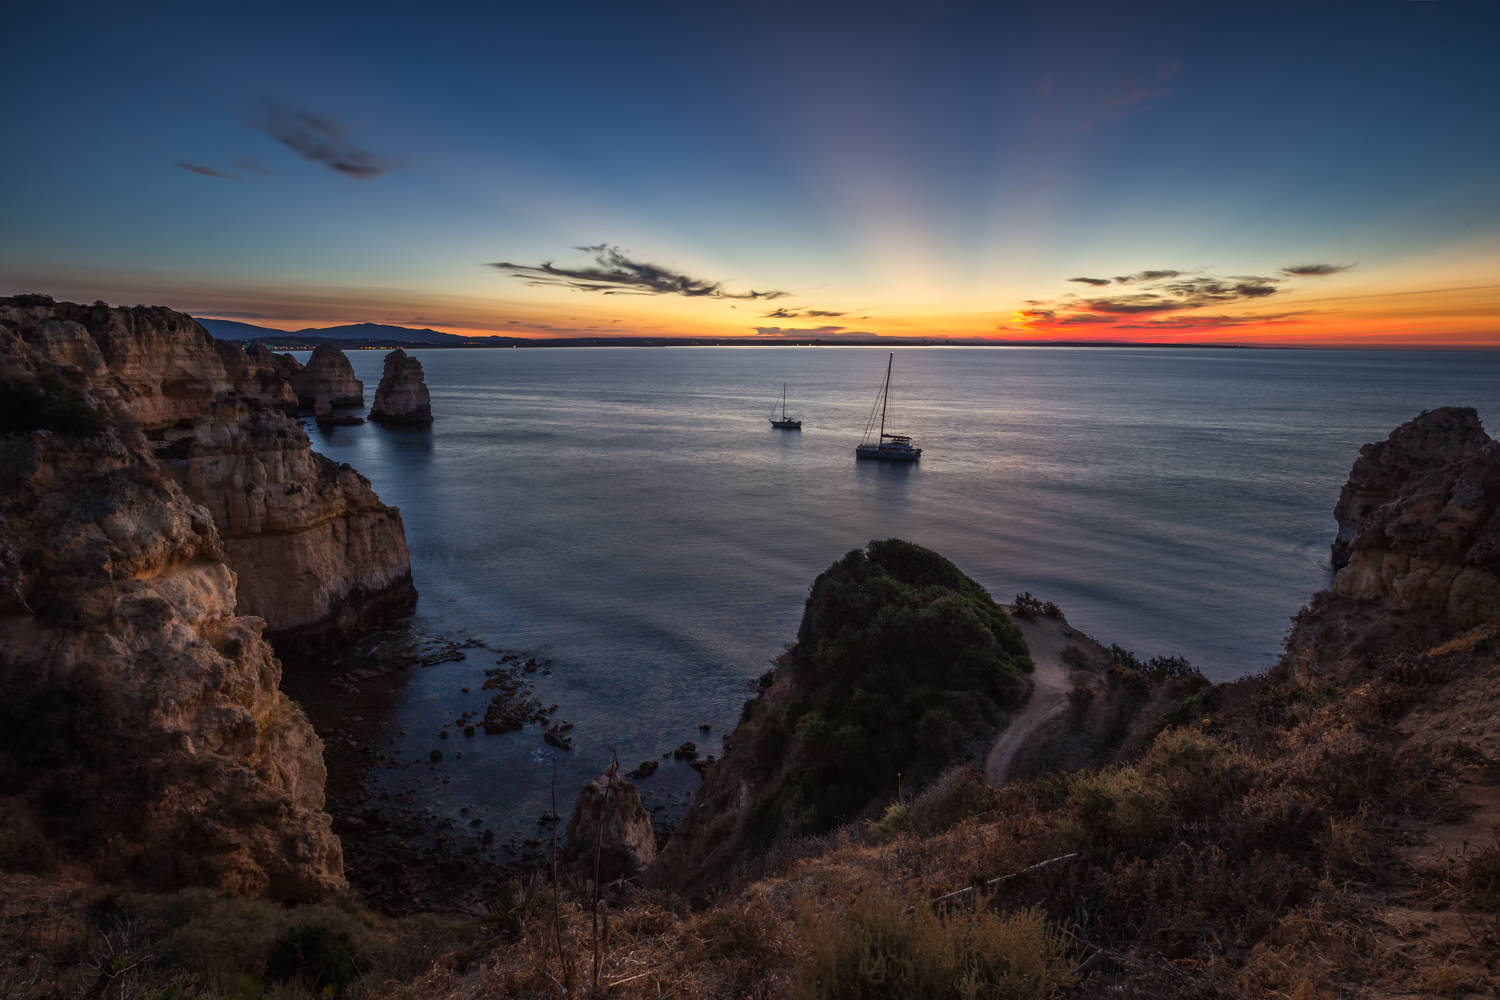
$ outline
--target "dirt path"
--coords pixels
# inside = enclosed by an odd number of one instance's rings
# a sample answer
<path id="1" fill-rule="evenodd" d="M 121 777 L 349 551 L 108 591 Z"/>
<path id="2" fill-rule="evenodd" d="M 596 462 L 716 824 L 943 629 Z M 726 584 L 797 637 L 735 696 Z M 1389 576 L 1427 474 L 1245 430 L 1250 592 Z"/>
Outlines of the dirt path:
<path id="1" fill-rule="evenodd" d="M 1030 735 L 1063 713 L 1068 705 L 1067 694 L 1073 688 L 1072 671 L 1062 659 L 1062 651 L 1069 644 L 1089 641 L 1074 630 L 1061 618 L 1039 618 L 1031 623 L 1013 615 L 1012 621 L 1020 628 L 1029 648 L 1036 669 L 1031 676 L 1034 687 L 1028 702 L 999 735 L 986 757 L 985 778 L 990 786 L 999 787 L 1007 781 L 1015 757 Z"/>

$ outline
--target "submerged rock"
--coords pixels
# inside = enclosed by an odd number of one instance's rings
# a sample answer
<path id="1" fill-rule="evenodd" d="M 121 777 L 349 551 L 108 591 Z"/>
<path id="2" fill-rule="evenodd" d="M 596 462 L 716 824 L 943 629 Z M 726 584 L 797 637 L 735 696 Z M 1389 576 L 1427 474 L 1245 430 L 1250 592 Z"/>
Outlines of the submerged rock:
<path id="1" fill-rule="evenodd" d="M 598 877 L 600 882 L 632 877 L 641 873 L 656 857 L 656 841 L 650 816 L 635 785 L 618 774 L 613 764 L 607 772 L 583 787 L 568 824 L 564 862 L 581 877 L 594 878 L 596 851 L 598 856 Z"/>
<path id="2" fill-rule="evenodd" d="M 428 389 L 425 384 L 423 368 L 420 361 L 407 355 L 402 349 L 398 348 L 386 355 L 382 377 L 369 416 L 372 421 L 388 424 L 429 424 L 433 420 Z"/>

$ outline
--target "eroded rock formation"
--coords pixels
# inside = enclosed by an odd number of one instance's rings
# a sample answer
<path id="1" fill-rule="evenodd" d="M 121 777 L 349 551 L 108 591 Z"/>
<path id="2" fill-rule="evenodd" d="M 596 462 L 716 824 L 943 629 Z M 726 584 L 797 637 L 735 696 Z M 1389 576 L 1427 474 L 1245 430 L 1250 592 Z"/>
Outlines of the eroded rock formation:
<path id="1" fill-rule="evenodd" d="M 1336 573 L 1331 588 L 1317 595 L 1298 617 L 1281 667 L 1301 682 L 1339 681 L 1365 661 L 1376 646 L 1420 642 L 1433 636 L 1500 620 L 1500 445 L 1485 433 L 1475 411 L 1469 408 L 1444 408 L 1424 413 L 1397 428 L 1386 440 L 1363 447 L 1334 511 L 1340 527 L 1331 551 Z"/>
<path id="2" fill-rule="evenodd" d="M 300 406 L 317 414 L 325 414 L 336 409 L 363 406 L 363 383 L 355 377 L 351 364 L 341 349 L 334 344 L 326 343 L 317 346 L 303 369 L 292 377 L 292 384 Z"/>
<path id="3" fill-rule="evenodd" d="M 617 769 L 612 765 L 607 773 L 592 781 L 581 791 L 568 825 L 564 862 L 581 877 L 594 878 L 597 853 L 599 882 L 632 877 L 641 873 L 656 857 L 656 842 L 649 810 L 645 806 L 636 786 L 617 773 Z"/>
<path id="4" fill-rule="evenodd" d="M 433 420 L 428 389 L 425 384 L 423 368 L 420 361 L 407 355 L 402 349 L 398 348 L 386 355 L 382 376 L 368 417 L 373 421 L 389 424 L 430 424 Z"/>
<path id="5" fill-rule="evenodd" d="M 265 618 L 274 633 L 314 627 L 343 633 L 357 628 L 361 620 L 410 603 L 415 596 L 400 511 L 381 502 L 364 477 L 347 465 L 335 463 L 312 450 L 306 434 L 298 424 L 277 411 L 248 410 L 240 403 L 226 400 L 196 422 L 184 480 L 188 494 L 208 508 L 224 541 L 226 557 L 239 576 L 239 610 Z"/>
<path id="6" fill-rule="evenodd" d="M 224 543 L 225 558 L 238 577 L 239 612 L 264 617 L 276 633 L 304 630 L 335 634 L 352 629 L 371 616 L 407 606 L 414 596 L 400 511 L 383 504 L 362 475 L 316 455 L 302 428 L 279 412 L 295 405 L 297 397 L 285 377 L 311 374 L 315 397 L 331 405 L 360 401 L 361 387 L 343 353 L 330 344 L 320 347 L 304 370 L 290 357 L 253 345 L 245 349 L 216 342 L 188 316 L 158 307 L 116 308 L 57 303 L 42 295 L 0 299 L 0 321 L 34 362 L 35 371 L 95 401 L 105 416 L 145 430 L 190 495 L 209 509 Z"/>
<path id="7" fill-rule="evenodd" d="M 205 361 L 216 357 L 190 326 L 171 320 L 165 332 L 148 322 L 156 311 L 135 311 L 91 327 L 53 315 L 18 330 L 15 304 L 0 302 L 0 398 L 26 400 L 26 409 L 5 408 L 0 441 L 0 797 L 11 796 L 68 859 L 107 878 L 160 888 L 202 884 L 237 893 L 305 900 L 343 885 L 341 850 L 323 808 L 325 774 L 320 741 L 300 709 L 279 691 L 280 667 L 256 618 L 237 613 L 235 581 L 211 515 L 176 486 L 129 415 L 141 412 L 155 421 L 177 421 L 223 374 Z M 129 379 L 104 379 L 107 354 L 91 334 L 102 328 L 111 356 L 125 359 Z M 163 354 L 177 375 L 153 377 L 148 352 Z M 132 345 L 122 330 L 144 334 Z"/>

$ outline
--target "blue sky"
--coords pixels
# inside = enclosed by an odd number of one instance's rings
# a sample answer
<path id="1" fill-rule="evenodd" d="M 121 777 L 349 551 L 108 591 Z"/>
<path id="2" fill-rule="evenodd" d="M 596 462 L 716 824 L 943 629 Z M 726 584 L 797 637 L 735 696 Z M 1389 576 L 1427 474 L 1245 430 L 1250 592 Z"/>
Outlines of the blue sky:
<path id="1" fill-rule="evenodd" d="M 1473 292 L 1500 275 L 1500 9 L 1495 5 L 1403 2 L 1319 7 L 958 4 L 587 5 L 545 10 L 516 5 L 150 5 L 149 12 L 57 2 L 6 15 L 5 120 L 10 146 L 0 164 L 0 293 L 37 290 L 72 298 L 144 301 L 286 327 L 368 319 L 480 332 L 750 333 L 761 327 L 1002 337 L 1056 333 L 1020 311 L 1085 312 L 1067 278 L 1164 268 L 1217 277 L 1274 275 L 1289 265 L 1326 262 L 1346 270 L 1281 284 L 1262 301 L 1232 303 L 1237 338 L 1260 309 L 1269 336 L 1500 340 L 1495 295 Z M 579 245 L 616 245 L 624 259 L 719 283 L 725 295 L 690 296 L 634 285 L 605 289 L 531 283 L 532 273 L 488 264 L 597 268 Z M 1392 292 L 1424 294 L 1425 319 L 1373 301 Z M 751 289 L 789 292 L 772 303 L 730 297 Z M 1355 308 L 1298 304 L 1309 299 L 1363 302 Z"/>

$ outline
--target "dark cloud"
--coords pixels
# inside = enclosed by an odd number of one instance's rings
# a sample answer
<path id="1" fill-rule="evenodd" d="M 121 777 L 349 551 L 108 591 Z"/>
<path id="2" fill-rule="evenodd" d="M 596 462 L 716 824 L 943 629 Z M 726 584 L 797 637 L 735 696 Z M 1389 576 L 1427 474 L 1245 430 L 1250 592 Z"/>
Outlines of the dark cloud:
<path id="1" fill-rule="evenodd" d="M 1276 324 L 1287 322 L 1290 318 L 1303 314 L 1299 312 L 1277 314 L 1255 315 L 1203 315 L 1195 314 L 1116 324 L 1116 329 L 1158 331 L 1206 329 Z"/>
<path id="2" fill-rule="evenodd" d="M 796 308 L 789 309 L 783 307 L 764 314 L 762 318 L 772 318 L 785 319 L 802 317 L 815 318 L 837 318 L 847 314 L 841 311 L 820 310 L 816 309 L 800 310 Z"/>
<path id="3" fill-rule="evenodd" d="M 260 114 L 251 124 L 310 161 L 323 164 L 346 176 L 362 180 L 377 176 L 389 169 L 389 163 L 370 151 L 354 144 L 348 137 L 344 126 L 328 117 L 273 101 L 266 100 Z"/>
<path id="4" fill-rule="evenodd" d="M 1082 277 L 1073 277 L 1065 280 L 1070 282 L 1086 284 L 1094 286 L 1104 286 L 1111 283 L 1110 279 L 1106 278 Z"/>
<path id="5" fill-rule="evenodd" d="M 1099 315 L 1084 313 L 1068 316 L 1059 321 L 1057 325 L 1068 326 L 1088 325 L 1102 323 L 1113 323 L 1117 321 L 1118 317 L 1111 315 Z"/>
<path id="6" fill-rule="evenodd" d="M 176 165 L 184 169 L 201 175 L 224 179 L 236 179 L 234 175 L 220 171 L 211 167 L 182 160 L 184 161 L 177 161 Z"/>
<path id="7" fill-rule="evenodd" d="M 496 261 L 488 265 L 539 286 L 558 286 L 607 294 L 635 294 L 646 295 L 673 294 L 691 297 L 750 300 L 770 300 L 787 296 L 787 292 L 775 290 L 735 293 L 724 290 L 720 282 L 695 278 L 662 266 L 630 258 L 616 246 L 602 243 L 574 248 L 593 255 L 596 265 L 571 268 L 556 267 L 550 261 L 535 266 Z"/>
<path id="8" fill-rule="evenodd" d="M 1096 313 L 1103 313 L 1129 315 L 1171 311 L 1189 307 L 1175 300 L 1154 295 L 1137 295 L 1117 298 L 1091 300 L 1087 302 L 1087 308 Z"/>
<path id="9" fill-rule="evenodd" d="M 1125 284 L 1152 281 L 1178 277 L 1185 273 L 1177 270 L 1159 269 L 1157 270 L 1144 270 L 1131 275 L 1117 276 L 1113 279 L 1116 283 Z"/>
<path id="10" fill-rule="evenodd" d="M 233 165 L 235 169 L 261 175 L 270 175 L 272 170 L 255 160 L 248 158 L 243 158 L 236 161 Z"/>
<path id="11" fill-rule="evenodd" d="M 1289 276 L 1304 277 L 1317 277 L 1333 275 L 1351 269 L 1356 265 L 1308 264 L 1302 264 L 1282 268 L 1282 273 Z"/>

